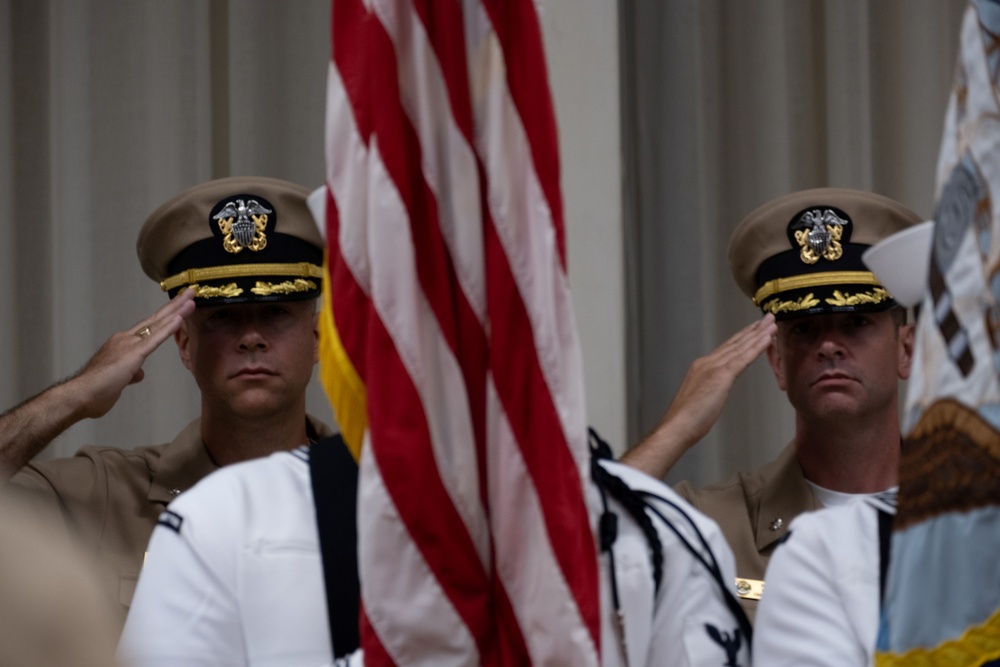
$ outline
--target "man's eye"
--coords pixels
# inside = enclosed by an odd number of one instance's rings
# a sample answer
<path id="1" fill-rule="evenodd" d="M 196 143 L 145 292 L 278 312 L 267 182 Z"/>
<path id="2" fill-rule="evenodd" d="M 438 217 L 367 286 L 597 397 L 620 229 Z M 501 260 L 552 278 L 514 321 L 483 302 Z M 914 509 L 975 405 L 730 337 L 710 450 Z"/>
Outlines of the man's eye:
<path id="1" fill-rule="evenodd" d="M 220 309 L 212 312 L 209 317 L 209 320 L 213 322 L 223 322 L 229 320 L 232 316 L 232 312 L 228 309 Z"/>

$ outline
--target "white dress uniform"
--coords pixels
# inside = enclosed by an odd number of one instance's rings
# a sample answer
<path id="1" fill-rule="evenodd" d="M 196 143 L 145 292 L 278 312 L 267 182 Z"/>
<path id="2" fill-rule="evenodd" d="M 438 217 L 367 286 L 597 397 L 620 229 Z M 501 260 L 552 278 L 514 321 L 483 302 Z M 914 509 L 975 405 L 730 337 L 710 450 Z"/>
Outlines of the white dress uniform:
<path id="1" fill-rule="evenodd" d="M 222 468 L 176 499 L 156 527 L 119 648 L 123 660 L 135 667 L 159 667 L 169 665 L 283 667 L 333 665 L 333 661 L 307 449 L 300 449 Z M 647 539 L 616 500 L 609 498 L 609 508 L 619 516 L 614 552 L 616 586 L 624 619 L 624 635 L 630 659 L 626 662 L 611 595 L 609 555 L 601 555 L 603 665 L 748 666 L 749 647 L 725 601 L 723 589 L 698 558 L 715 565 L 723 582 L 733 581 L 733 558 L 716 524 L 696 511 L 665 485 L 635 470 L 607 460 L 601 465 L 635 489 L 647 491 L 662 499 L 650 501 L 696 549 L 696 558 L 664 522 L 651 516 L 663 546 L 664 563 L 661 587 L 655 594 Z M 363 654 L 358 651 L 341 664 L 361 665 Z"/>
<path id="2" fill-rule="evenodd" d="M 675 492 L 658 480 L 622 464 L 603 460 L 599 464 L 634 490 L 646 493 L 650 517 L 662 543 L 663 575 L 659 589 L 654 595 L 654 582 L 649 547 L 645 535 L 617 501 L 609 497 L 609 509 L 619 516 L 617 538 L 613 546 L 614 580 L 623 616 L 624 644 L 615 618 L 609 556 L 602 552 L 600 559 L 602 606 L 602 662 L 604 667 L 655 665 L 685 666 L 744 667 L 750 664 L 750 643 L 725 599 L 729 595 L 738 612 L 738 604 L 728 591 L 736 574 L 732 553 L 718 525 L 695 509 Z M 715 564 L 718 580 L 705 565 Z M 682 538 L 695 548 L 695 554 L 682 542 Z"/>
<path id="3" fill-rule="evenodd" d="M 755 664 L 771 667 L 860 666 L 873 664 L 879 621 L 880 547 L 878 509 L 894 515 L 894 505 L 876 497 L 868 497 L 845 505 L 823 509 L 796 518 L 791 524 L 788 539 L 774 552 L 767 571 L 767 588 L 758 608 L 755 627 L 753 654 Z"/>
<path id="4" fill-rule="evenodd" d="M 119 648 L 124 663 L 136 667 L 169 665 L 283 667 L 329 665 L 333 661 L 307 449 L 301 448 L 222 468 L 173 501 L 154 530 Z"/>

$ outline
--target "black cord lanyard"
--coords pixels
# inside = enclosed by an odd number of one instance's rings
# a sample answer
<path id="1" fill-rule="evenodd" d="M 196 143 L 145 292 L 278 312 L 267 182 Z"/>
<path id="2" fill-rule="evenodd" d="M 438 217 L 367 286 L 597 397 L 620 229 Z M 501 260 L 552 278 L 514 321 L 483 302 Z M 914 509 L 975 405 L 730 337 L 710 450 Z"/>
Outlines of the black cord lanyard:
<path id="1" fill-rule="evenodd" d="M 652 512 L 674 533 L 696 560 L 702 564 L 722 591 L 724 602 L 736 619 L 747 640 L 748 647 L 752 644 L 753 629 L 746 614 L 724 580 L 719 566 L 714 554 L 703 535 L 689 515 L 677 504 L 662 496 L 648 491 L 637 491 L 645 499 L 650 498 L 658 500 L 671 507 L 685 518 L 697 537 L 703 549 L 711 557 L 711 564 L 704 557 L 657 508 L 647 501 L 645 506 Z"/>

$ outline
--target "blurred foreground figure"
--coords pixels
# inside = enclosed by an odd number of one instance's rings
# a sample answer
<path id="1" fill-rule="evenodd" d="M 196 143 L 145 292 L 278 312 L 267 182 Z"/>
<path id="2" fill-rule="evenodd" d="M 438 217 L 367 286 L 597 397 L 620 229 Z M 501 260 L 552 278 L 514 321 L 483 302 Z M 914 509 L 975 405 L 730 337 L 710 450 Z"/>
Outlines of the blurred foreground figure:
<path id="1" fill-rule="evenodd" d="M 113 665 L 116 634 L 110 607 L 102 593 L 95 572 L 77 544 L 68 540 L 64 534 L 49 530 L 49 526 L 34 521 L 32 515 L 14 504 L 6 506 L 0 514 L 0 614 L 0 665 L 7 667 L 109 667 Z"/>

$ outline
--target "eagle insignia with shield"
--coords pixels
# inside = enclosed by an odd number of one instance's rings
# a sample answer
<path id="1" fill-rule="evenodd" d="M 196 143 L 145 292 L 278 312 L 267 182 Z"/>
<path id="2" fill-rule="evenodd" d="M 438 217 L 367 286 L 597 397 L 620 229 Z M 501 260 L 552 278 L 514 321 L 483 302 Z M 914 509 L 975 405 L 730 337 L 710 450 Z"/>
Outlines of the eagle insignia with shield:
<path id="1" fill-rule="evenodd" d="M 223 235 L 223 245 L 226 251 L 232 253 L 238 253 L 245 248 L 255 252 L 262 250 L 268 244 L 264 232 L 268 220 L 268 216 L 272 211 L 253 199 L 237 199 L 228 203 L 212 218 L 218 221 L 219 227 Z"/>
<path id="2" fill-rule="evenodd" d="M 843 248 L 840 242 L 846 221 L 841 218 L 831 209 L 805 211 L 798 221 L 798 228 L 794 232 L 794 237 L 800 248 L 800 259 L 807 264 L 815 264 L 821 257 L 829 261 L 835 261 L 843 255 Z"/>

